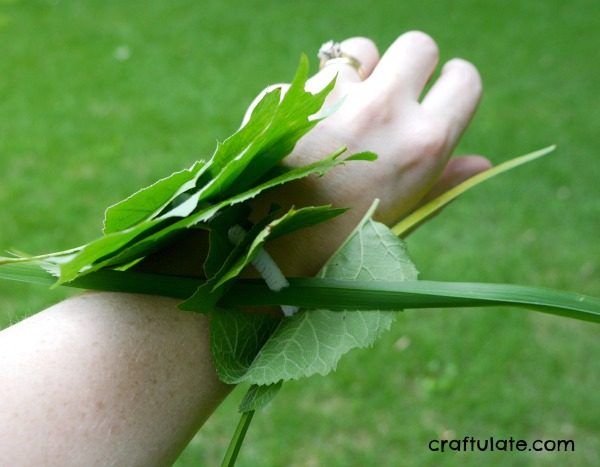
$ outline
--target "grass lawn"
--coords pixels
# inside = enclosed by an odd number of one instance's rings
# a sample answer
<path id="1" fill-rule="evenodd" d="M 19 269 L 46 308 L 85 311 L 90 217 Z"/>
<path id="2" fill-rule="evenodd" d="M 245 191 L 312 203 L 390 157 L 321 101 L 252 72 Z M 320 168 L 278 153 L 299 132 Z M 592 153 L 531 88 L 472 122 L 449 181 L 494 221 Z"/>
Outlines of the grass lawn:
<path id="1" fill-rule="evenodd" d="M 439 42 L 444 60 L 458 55 L 469 59 L 480 68 L 486 90 L 482 108 L 458 152 L 486 154 L 496 162 L 557 142 L 556 154 L 476 189 L 410 238 L 409 247 L 423 278 L 518 283 L 554 287 L 600 295 L 600 91 L 597 54 L 600 37 L 600 4 L 595 0 L 549 1 L 396 1 L 155 1 L 0 1 L 0 246 L 36 253 L 56 250 L 82 243 L 98 235 L 103 208 L 141 186 L 210 154 L 216 141 L 236 128 L 247 104 L 264 85 L 289 79 L 303 50 L 312 56 L 323 40 L 369 35 L 383 47 L 408 28 L 426 30 Z M 583 466 L 600 465 L 600 327 L 513 309 L 407 311 L 375 348 L 353 353 L 343 360 L 334 376 L 287 384 L 272 405 L 256 416 L 240 457 L 239 466 Z M 574 439 L 575 453 L 431 453 L 426 446 L 430 439 L 463 436 Z M 237 389 L 180 456 L 177 466 L 217 465 L 238 419 L 235 406 L 243 393 Z M 0 328 L 63 298 L 68 292 L 0 282 Z"/>

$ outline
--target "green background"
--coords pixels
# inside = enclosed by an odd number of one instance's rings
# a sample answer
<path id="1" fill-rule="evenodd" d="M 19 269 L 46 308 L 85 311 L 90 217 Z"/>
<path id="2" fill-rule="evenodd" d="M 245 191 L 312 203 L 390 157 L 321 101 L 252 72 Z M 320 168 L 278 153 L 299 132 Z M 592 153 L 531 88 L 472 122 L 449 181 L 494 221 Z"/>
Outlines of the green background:
<path id="1" fill-rule="evenodd" d="M 403 31 L 421 28 L 439 42 L 443 61 L 459 55 L 475 63 L 484 78 L 485 96 L 480 111 L 458 152 L 485 154 L 496 162 L 557 142 L 556 154 L 477 188 L 411 237 L 408 246 L 424 278 L 532 284 L 600 295 L 600 205 L 598 45 L 600 41 L 600 3 L 596 1 L 284 1 L 261 2 L 37 1 L 0 1 L 0 245 L 34 253 L 56 250 L 80 244 L 98 235 L 103 208 L 142 186 L 211 153 L 216 141 L 235 130 L 248 103 L 265 84 L 289 80 L 303 51 L 312 56 L 323 41 L 365 34 L 376 40 L 382 50 Z M 594 325 L 505 308 L 484 310 L 408 311 L 373 349 L 355 352 L 344 359 L 333 376 L 287 384 L 272 405 L 256 416 L 240 457 L 239 466 L 374 466 L 479 465 L 584 466 L 600 464 L 600 331 Z M 428 440 L 463 436 L 574 439 L 576 453 L 432 453 L 427 450 Z M 183 452 L 177 466 L 217 465 L 237 421 L 235 407 L 243 392 L 238 388 Z M 61 299 L 68 292 L 0 282 L 0 324 L 4 326 Z"/>

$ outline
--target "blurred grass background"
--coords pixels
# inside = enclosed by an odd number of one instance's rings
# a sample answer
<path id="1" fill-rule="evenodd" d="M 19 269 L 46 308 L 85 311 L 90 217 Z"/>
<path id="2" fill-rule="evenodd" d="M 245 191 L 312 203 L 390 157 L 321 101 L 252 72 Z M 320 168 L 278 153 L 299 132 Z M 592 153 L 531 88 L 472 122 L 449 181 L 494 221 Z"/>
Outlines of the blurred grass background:
<path id="1" fill-rule="evenodd" d="M 598 46 L 600 42 L 600 3 L 596 1 L 352 1 L 85 1 L 0 1 L 0 245 L 34 253 L 63 249 L 98 236 L 103 209 L 141 186 L 210 154 L 216 141 L 236 129 L 245 108 L 262 86 L 290 79 L 302 51 L 312 55 L 323 41 L 365 34 L 375 39 L 382 50 L 406 29 L 424 29 L 439 42 L 443 60 L 460 55 L 480 68 L 486 91 L 480 111 L 458 152 L 487 154 L 495 163 L 556 142 L 560 147 L 555 155 L 477 188 L 410 238 L 409 247 L 425 278 L 520 283 L 600 294 L 600 203 Z M 286 385 L 274 403 L 256 417 L 240 457 L 239 466 L 418 466 L 459 465 L 588 466 L 600 464 L 600 331 L 592 325 L 511 309 L 411 311 L 402 314 L 391 332 L 373 349 L 358 351 L 345 358 L 334 375 Z M 574 438 L 576 453 L 432 453 L 426 448 L 429 439 L 463 437 Z M 239 388 L 197 435 L 179 459 L 177 466 L 217 465 L 238 419 L 235 408 L 242 393 Z M 5 326 L 63 298 L 68 292 L 0 282 L 0 326 Z"/>

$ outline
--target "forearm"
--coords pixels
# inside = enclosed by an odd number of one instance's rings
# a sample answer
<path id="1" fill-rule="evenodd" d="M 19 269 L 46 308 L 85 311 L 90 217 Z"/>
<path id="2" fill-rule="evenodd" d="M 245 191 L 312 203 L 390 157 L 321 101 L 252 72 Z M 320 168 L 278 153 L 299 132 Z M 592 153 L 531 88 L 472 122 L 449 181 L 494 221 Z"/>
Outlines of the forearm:
<path id="1" fill-rule="evenodd" d="M 182 312 L 176 308 L 177 301 L 160 297 L 107 293 L 95 293 L 79 296 L 58 304 L 1 332 L 0 337 L 0 465 L 169 465 L 231 389 L 218 380 L 210 357 L 208 320 L 204 315 Z"/>

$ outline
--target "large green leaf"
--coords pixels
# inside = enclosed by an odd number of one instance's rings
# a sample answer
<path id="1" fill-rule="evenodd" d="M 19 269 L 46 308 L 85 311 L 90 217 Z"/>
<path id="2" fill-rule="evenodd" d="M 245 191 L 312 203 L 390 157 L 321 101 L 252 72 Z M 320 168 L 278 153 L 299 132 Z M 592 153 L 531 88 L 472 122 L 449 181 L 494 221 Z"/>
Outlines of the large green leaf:
<path id="1" fill-rule="evenodd" d="M 300 311 L 291 317 L 283 320 L 273 334 L 261 349 L 245 374 L 229 379 L 233 372 L 225 372 L 227 383 L 238 383 L 244 381 L 259 385 L 267 385 L 283 381 L 319 374 L 324 375 L 333 370 L 342 356 L 354 348 L 370 346 L 392 323 L 396 314 L 391 311 L 357 311 L 339 312 L 322 309 Z M 388 228 L 372 220 L 371 211 L 321 271 L 319 277 L 346 280 L 376 281 L 380 280 L 397 281 L 415 280 L 418 273 L 407 255 L 404 243 L 390 232 Z"/>
<path id="2" fill-rule="evenodd" d="M 201 199 L 208 200 L 212 199 L 220 193 L 229 192 L 234 185 L 236 190 L 245 190 L 253 186 L 287 155 L 291 153 L 299 139 L 318 123 L 318 119 L 310 118 L 322 108 L 325 99 L 334 86 L 334 81 L 325 86 L 320 92 L 313 94 L 304 89 L 308 78 L 309 66 L 306 56 L 302 56 L 297 72 L 286 94 L 274 111 L 272 119 L 260 134 L 254 137 L 250 144 L 236 157 L 231 159 L 219 173 L 213 172 L 213 179 L 202 195 Z"/>
<path id="3" fill-rule="evenodd" d="M 217 148 L 208 162 L 196 162 L 191 168 L 178 172 L 138 191 L 124 200 L 108 208 L 105 213 L 104 232 L 108 234 L 127 229 L 142 221 L 147 220 L 157 215 L 171 202 L 179 195 L 190 190 L 194 193 L 203 189 L 203 185 L 196 187 L 196 183 L 207 170 L 212 176 L 207 179 L 208 183 L 222 171 L 226 164 L 244 152 L 269 126 L 275 115 L 275 111 L 280 99 L 280 88 L 264 95 L 255 108 L 248 122 L 241 128 L 223 142 L 217 144 Z"/>
<path id="4" fill-rule="evenodd" d="M 264 313 L 258 313 L 252 314 L 234 310 L 217 310 L 210 313 L 211 327 L 210 345 L 214 363 L 220 379 L 226 382 L 239 379 L 243 376 L 254 359 L 257 352 L 263 345 L 278 324 L 280 319 Z"/>

